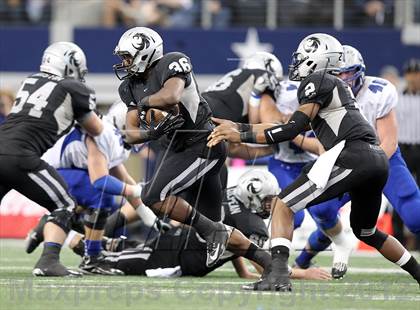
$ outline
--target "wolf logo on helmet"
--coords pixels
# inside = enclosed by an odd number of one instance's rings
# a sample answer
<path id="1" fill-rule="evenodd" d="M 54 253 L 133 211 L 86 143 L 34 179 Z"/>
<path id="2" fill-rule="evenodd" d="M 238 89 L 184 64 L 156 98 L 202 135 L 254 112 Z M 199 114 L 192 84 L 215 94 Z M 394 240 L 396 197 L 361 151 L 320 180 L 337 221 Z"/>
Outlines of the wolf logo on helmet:
<path id="1" fill-rule="evenodd" d="M 150 38 L 144 34 L 142 33 L 136 33 L 133 37 L 133 42 L 131 43 L 133 47 L 139 50 L 141 50 L 149 48 L 150 44 Z"/>
<path id="2" fill-rule="evenodd" d="M 313 53 L 316 52 L 316 51 L 320 45 L 321 44 L 318 38 L 314 37 L 310 37 L 304 42 L 303 47 L 305 51 L 309 53 Z"/>

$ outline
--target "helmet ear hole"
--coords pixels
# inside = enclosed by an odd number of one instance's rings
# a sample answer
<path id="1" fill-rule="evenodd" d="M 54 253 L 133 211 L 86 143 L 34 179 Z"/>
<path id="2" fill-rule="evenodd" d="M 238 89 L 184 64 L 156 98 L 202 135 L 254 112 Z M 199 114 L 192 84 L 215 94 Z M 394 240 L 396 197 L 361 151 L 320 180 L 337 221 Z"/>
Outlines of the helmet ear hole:
<path id="1" fill-rule="evenodd" d="M 147 59 L 148 55 L 146 54 L 147 55 L 143 55 L 141 58 L 142 61 L 145 61 Z"/>

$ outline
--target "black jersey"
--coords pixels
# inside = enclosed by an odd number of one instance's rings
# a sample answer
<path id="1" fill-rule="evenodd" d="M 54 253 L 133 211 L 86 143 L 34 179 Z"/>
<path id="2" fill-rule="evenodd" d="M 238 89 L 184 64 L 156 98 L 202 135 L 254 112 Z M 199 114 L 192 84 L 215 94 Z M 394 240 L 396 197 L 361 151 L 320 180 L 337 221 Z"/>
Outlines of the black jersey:
<path id="1" fill-rule="evenodd" d="M 373 129 L 362 115 L 355 104 L 355 99 L 349 86 L 339 78 L 332 75 L 323 70 L 321 70 L 310 75 L 302 81 L 298 90 L 298 97 L 300 105 L 308 103 L 317 103 L 320 107 L 319 112 L 311 123 L 312 128 L 320 141 L 326 150 L 331 148 L 338 143 L 343 140 L 351 141 L 360 140 L 373 144 L 377 143 L 376 135 Z"/>
<path id="2" fill-rule="evenodd" d="M 54 75 L 43 73 L 37 73 L 24 80 L 17 94 L 16 100 L 12 110 L 5 123 L 0 126 L 0 154 L 19 155 L 26 153 L 34 154 L 41 156 L 47 149 L 51 148 L 60 137 L 69 131 L 75 120 L 81 120 L 95 108 L 95 96 L 93 90 L 89 89 L 85 84 L 73 79 L 63 78 Z"/>
<path id="3" fill-rule="evenodd" d="M 280 86 L 279 82 L 275 76 L 267 71 L 258 69 L 238 69 L 228 73 L 203 92 L 203 96 L 209 104 L 213 114 L 215 117 L 227 119 L 237 122 L 248 122 L 248 103 L 251 97 L 251 93 L 258 78 L 263 77 L 268 85 L 264 93 L 269 95 L 276 101 L 280 91 Z"/>
<path id="4" fill-rule="evenodd" d="M 266 225 L 264 221 L 261 217 L 256 214 L 251 212 L 250 209 L 246 208 L 243 203 L 238 200 L 234 194 L 235 190 L 235 187 L 231 187 L 227 189 L 225 198 L 223 202 L 223 206 L 224 216 L 223 222 L 228 225 L 236 228 L 240 230 L 243 234 L 254 242 L 261 247 L 262 247 L 269 237 L 268 231 Z"/>
<path id="5" fill-rule="evenodd" d="M 154 250 L 147 262 L 146 267 L 152 269 L 162 267 L 172 267 L 180 265 L 183 275 L 203 276 L 214 270 L 237 257 L 228 251 L 221 258 L 216 264 L 210 268 L 206 266 L 206 241 L 199 236 L 194 228 L 189 228 L 184 225 L 176 228 L 173 228 L 164 234 L 150 246 Z M 228 188 L 223 205 L 224 211 L 224 223 L 240 230 L 246 236 L 255 243 L 262 246 L 269 237 L 267 228 L 262 218 L 253 213 L 234 197 L 234 188 Z"/>
<path id="6" fill-rule="evenodd" d="M 174 143 L 179 145 L 186 143 L 192 144 L 197 141 L 202 140 L 204 141 L 211 129 L 209 121 L 210 120 L 211 112 L 207 103 L 201 96 L 196 83 L 190 60 L 185 54 L 174 52 L 165 54 L 165 55 L 148 69 L 146 77 L 138 76 L 134 76 L 122 82 L 119 88 L 119 92 L 121 99 L 127 106 L 129 110 L 137 109 L 137 104 L 145 97 L 153 94 L 159 91 L 164 85 L 167 80 L 173 77 L 178 77 L 185 80 L 185 86 L 179 106 L 180 112 L 185 120 L 184 125 L 179 129 L 184 130 L 197 130 L 196 132 L 192 132 L 177 134 Z M 208 132 L 202 132 L 202 130 L 208 130 Z"/>

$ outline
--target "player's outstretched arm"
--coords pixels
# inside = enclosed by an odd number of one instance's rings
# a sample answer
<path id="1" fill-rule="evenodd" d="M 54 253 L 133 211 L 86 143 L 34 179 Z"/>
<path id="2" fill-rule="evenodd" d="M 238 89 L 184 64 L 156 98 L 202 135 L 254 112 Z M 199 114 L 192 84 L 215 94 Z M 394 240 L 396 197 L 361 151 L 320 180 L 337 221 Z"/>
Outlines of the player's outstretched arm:
<path id="1" fill-rule="evenodd" d="M 319 105 L 314 103 L 309 103 L 300 106 L 298 110 L 294 113 L 287 124 L 274 126 L 271 124 L 258 124 L 254 125 L 244 124 L 238 124 L 224 120 L 213 119 L 215 122 L 220 123 L 209 136 L 207 145 L 210 147 L 214 146 L 225 140 L 231 142 L 242 142 L 264 144 L 273 144 L 285 141 L 291 140 L 297 136 L 297 135 L 306 130 L 310 122 L 316 115 L 319 109 Z"/>
<path id="2" fill-rule="evenodd" d="M 86 142 L 88 153 L 88 171 L 90 180 L 92 185 L 97 189 L 113 195 L 122 195 L 126 197 L 139 197 L 141 193 L 141 189 L 137 185 L 133 185 L 127 184 L 109 174 L 108 165 L 108 160 L 105 154 L 101 152 L 101 151 L 92 138 L 87 137 Z"/>
<path id="3" fill-rule="evenodd" d="M 172 77 L 167 80 L 159 91 L 154 94 L 147 96 L 141 100 L 140 105 L 147 108 L 157 108 L 165 110 L 165 109 L 169 109 L 180 102 L 181 98 L 185 85 L 185 80 L 179 77 Z"/>
<path id="4" fill-rule="evenodd" d="M 306 269 L 292 268 L 291 275 L 290 273 L 290 278 L 294 279 L 311 280 L 331 280 L 331 274 L 325 270 L 321 268 L 310 268 Z"/>

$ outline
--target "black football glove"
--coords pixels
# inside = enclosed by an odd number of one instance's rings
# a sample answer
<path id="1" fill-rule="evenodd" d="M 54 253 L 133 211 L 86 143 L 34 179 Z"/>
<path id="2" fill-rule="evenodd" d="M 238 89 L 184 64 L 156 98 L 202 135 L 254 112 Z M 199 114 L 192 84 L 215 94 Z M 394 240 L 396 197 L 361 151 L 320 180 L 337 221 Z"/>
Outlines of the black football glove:
<path id="1" fill-rule="evenodd" d="M 148 139 L 153 140 L 157 140 L 162 136 L 182 127 L 185 121 L 180 114 L 174 116 L 170 111 L 160 122 L 156 122 L 152 111 L 150 126 L 149 124 L 147 133 Z"/>
<path id="2" fill-rule="evenodd" d="M 167 223 L 164 221 L 160 219 L 158 219 L 156 223 L 156 226 L 159 231 L 159 232 L 164 233 L 170 230 L 173 227 L 168 223 Z"/>

